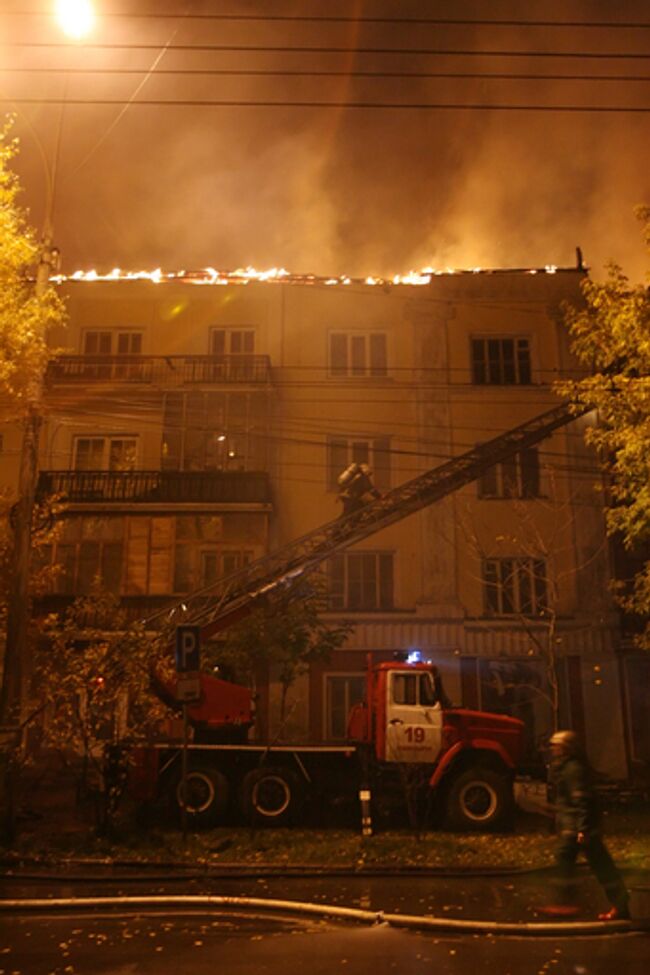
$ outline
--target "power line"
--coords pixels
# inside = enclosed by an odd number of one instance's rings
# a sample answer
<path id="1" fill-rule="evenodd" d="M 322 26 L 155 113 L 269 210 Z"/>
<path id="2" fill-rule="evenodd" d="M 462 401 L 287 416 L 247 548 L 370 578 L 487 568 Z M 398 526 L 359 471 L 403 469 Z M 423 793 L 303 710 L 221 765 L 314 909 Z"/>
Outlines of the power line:
<path id="1" fill-rule="evenodd" d="M 474 103 L 443 103 L 431 102 L 403 103 L 379 102 L 258 100 L 198 99 L 151 99 L 132 101 L 125 99 L 84 99 L 56 97 L 52 98 L 12 98 L 3 100 L 18 105 L 50 105 L 115 107 L 127 104 L 131 107 L 172 107 L 189 108 L 211 107 L 234 108 L 272 108 L 382 110 L 447 111 L 488 111 L 607 114 L 626 113 L 645 114 L 650 113 L 650 107 L 628 106 L 604 106 L 496 104 Z"/>
<path id="2" fill-rule="evenodd" d="M 212 14 L 184 12 L 102 11 L 101 19 L 175 20 L 180 19 L 191 21 L 321 23 L 409 25 L 424 26 L 461 26 L 512 27 L 591 29 L 650 29 L 650 22 L 632 21 L 577 21 L 459 18 L 423 17 L 402 17 L 319 15 L 261 14 Z M 4 16 L 41 17 L 50 15 L 45 11 L 8 11 Z"/>
<path id="3" fill-rule="evenodd" d="M 510 73 L 504 72 L 455 72 L 433 71 L 372 71 L 356 70 L 270 69 L 221 69 L 199 68 L 157 68 L 152 72 L 147 68 L 100 68 L 26 67 L 0 67 L 0 72 L 15 74 L 102 75 L 137 75 L 150 73 L 154 76 L 167 75 L 171 76 L 284 77 L 333 77 L 387 79 L 505 80 L 569 81 L 592 82 L 650 82 L 650 75 L 557 74 Z"/>
<path id="4" fill-rule="evenodd" d="M 535 58 L 560 58 L 606 60 L 646 60 L 650 58 L 650 54 L 641 52 L 543 51 L 425 48 L 344 47 L 336 46 L 292 45 L 174 44 L 166 49 L 171 52 L 222 52 L 226 53 L 299 54 L 391 55 L 406 56 Z M 82 52 L 91 51 L 119 51 L 160 50 L 162 44 L 140 43 L 105 43 L 77 45 L 65 42 L 44 42 L 2 41 L 0 48 L 10 48 L 49 49 Z"/>

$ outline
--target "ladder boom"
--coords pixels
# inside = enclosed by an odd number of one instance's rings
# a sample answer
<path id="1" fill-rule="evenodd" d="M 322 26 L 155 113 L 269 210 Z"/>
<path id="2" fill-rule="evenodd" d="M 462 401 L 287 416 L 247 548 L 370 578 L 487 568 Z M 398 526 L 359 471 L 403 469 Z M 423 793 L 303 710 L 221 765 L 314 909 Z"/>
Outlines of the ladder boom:
<path id="1" fill-rule="evenodd" d="M 205 639 L 246 615 L 261 600 L 277 597 L 335 553 L 350 546 L 445 497 L 475 480 L 490 467 L 539 442 L 589 409 L 580 405 L 563 403 L 504 433 L 396 487 L 357 511 L 329 522 L 224 578 L 217 583 L 187 596 L 181 605 L 182 617 L 172 622 L 199 625 Z M 146 622 L 164 616 L 170 621 L 175 612 L 166 610 Z"/>

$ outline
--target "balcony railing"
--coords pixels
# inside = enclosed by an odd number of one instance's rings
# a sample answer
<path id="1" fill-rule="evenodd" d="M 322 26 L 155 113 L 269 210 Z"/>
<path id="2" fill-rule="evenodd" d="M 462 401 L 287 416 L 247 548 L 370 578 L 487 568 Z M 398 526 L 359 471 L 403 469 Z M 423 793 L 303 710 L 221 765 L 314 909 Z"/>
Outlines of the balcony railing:
<path id="1" fill-rule="evenodd" d="M 67 501 L 75 503 L 91 502 L 114 503 L 122 502 L 137 503 L 190 503 L 194 502 L 217 503 L 269 503 L 271 499 L 269 479 L 267 472 L 225 471 L 66 471 L 41 471 L 38 484 L 39 497 L 55 494 L 63 495 Z"/>
<path id="2" fill-rule="evenodd" d="M 55 383 L 79 382 L 140 383 L 171 387 L 200 384 L 269 383 L 271 376 L 270 356 L 253 354 L 246 354 L 179 356 L 141 356 L 137 355 L 91 356 L 81 355 L 59 356 L 49 362 L 46 379 Z"/>

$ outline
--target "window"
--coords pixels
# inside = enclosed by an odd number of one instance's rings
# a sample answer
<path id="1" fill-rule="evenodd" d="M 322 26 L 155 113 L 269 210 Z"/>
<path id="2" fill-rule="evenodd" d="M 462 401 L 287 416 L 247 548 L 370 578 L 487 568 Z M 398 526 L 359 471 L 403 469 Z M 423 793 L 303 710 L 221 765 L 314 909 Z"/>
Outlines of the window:
<path id="1" fill-rule="evenodd" d="M 330 352 L 329 363 L 331 376 L 352 378 L 371 377 L 385 377 L 387 373 L 387 344 L 385 332 L 354 333 L 336 332 L 330 334 Z"/>
<path id="2" fill-rule="evenodd" d="M 145 379 L 142 361 L 134 362 L 130 361 L 116 362 L 116 357 L 141 357 L 143 333 L 139 331 L 116 330 L 84 331 L 83 340 L 83 353 L 90 361 L 84 365 L 84 375 L 95 378 L 104 379 L 116 378 L 125 379 Z M 108 360 L 102 363 L 102 358 Z"/>
<path id="3" fill-rule="evenodd" d="M 200 553 L 201 563 L 201 587 L 209 586 L 216 582 L 223 577 L 232 574 L 248 564 L 252 561 L 252 552 L 207 550 Z M 185 591 L 180 588 L 175 591 Z"/>
<path id="4" fill-rule="evenodd" d="M 510 337 L 472 338 L 471 347 L 472 383 L 477 384 L 506 385 L 531 383 L 530 344 L 528 338 Z"/>
<path id="5" fill-rule="evenodd" d="M 211 585 L 220 579 L 242 568 L 254 559 L 258 553 L 251 548 L 226 547 L 224 540 L 224 518 L 218 515 L 183 515 L 176 518 L 173 582 L 173 590 L 177 593 L 185 593 L 201 587 Z"/>
<path id="6" fill-rule="evenodd" d="M 142 351 L 142 343 L 143 333 L 139 331 L 109 330 L 105 331 L 85 331 L 83 338 L 83 354 L 89 356 L 134 355 L 140 355 Z"/>
<path id="7" fill-rule="evenodd" d="M 353 706 L 362 702 L 365 698 L 366 678 L 361 674 L 350 674 L 346 675 L 327 675 L 325 691 L 325 740 L 342 739 L 347 738 L 347 723 L 350 710 Z"/>
<path id="8" fill-rule="evenodd" d="M 535 616 L 541 614 L 548 604 L 546 564 L 544 560 L 529 558 L 501 558 L 483 560 L 483 574 L 485 601 L 485 612 L 491 616 L 514 615 Z"/>
<path id="9" fill-rule="evenodd" d="M 255 350 L 255 330 L 250 328 L 232 329 L 216 328 L 211 330 L 210 337 L 210 355 L 230 355 L 253 354 Z"/>
<path id="10" fill-rule="evenodd" d="M 265 392 L 169 392 L 164 397 L 164 420 L 161 467 L 165 470 L 250 470 L 258 471 L 267 469 L 268 438 L 264 435 L 268 413 L 268 403 Z"/>
<path id="11" fill-rule="evenodd" d="M 255 330 L 250 328 L 227 329 L 215 328 L 210 331 L 210 354 L 216 361 L 211 364 L 211 380 L 227 379 L 233 381 L 242 381 L 255 378 Z"/>
<path id="12" fill-rule="evenodd" d="M 392 678 L 392 695 L 394 704 L 430 707 L 434 706 L 437 700 L 435 690 L 431 676 L 427 673 L 406 673 L 394 672 Z"/>
<path id="13" fill-rule="evenodd" d="M 328 562 L 329 608 L 333 610 L 384 610 L 393 608 L 393 554 L 385 552 L 353 552 L 336 555 Z"/>
<path id="14" fill-rule="evenodd" d="M 353 462 L 369 464 L 373 473 L 373 482 L 380 491 L 387 491 L 390 487 L 390 440 L 386 437 L 371 438 L 357 437 L 342 437 L 330 436 L 327 443 L 327 486 L 330 491 L 338 490 L 338 476 Z"/>
<path id="15" fill-rule="evenodd" d="M 492 466 L 481 475 L 478 482 L 478 496 L 483 499 L 496 498 L 534 498 L 540 496 L 540 482 L 539 457 L 537 448 L 527 448 L 508 459 Z"/>
<path id="16" fill-rule="evenodd" d="M 67 519 L 63 523 L 62 538 L 50 548 L 44 560 L 60 568 L 53 578 L 52 591 L 60 594 L 73 595 L 89 593 L 98 577 L 104 589 L 118 594 L 122 591 L 123 569 L 123 518 L 84 517 Z"/>
<path id="17" fill-rule="evenodd" d="M 98 437 L 94 438 L 76 437 L 74 444 L 74 470 L 81 471 L 96 471 L 100 470 L 117 471 L 135 470 L 136 462 L 137 442 L 136 438 L 120 437 Z"/>

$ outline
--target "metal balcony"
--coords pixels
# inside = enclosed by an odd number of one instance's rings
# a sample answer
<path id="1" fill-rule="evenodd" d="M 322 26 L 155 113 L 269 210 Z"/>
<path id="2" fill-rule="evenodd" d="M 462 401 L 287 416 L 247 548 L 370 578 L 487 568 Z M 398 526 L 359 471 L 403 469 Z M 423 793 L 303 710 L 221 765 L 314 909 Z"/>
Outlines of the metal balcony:
<path id="1" fill-rule="evenodd" d="M 41 471 L 38 484 L 39 498 L 54 494 L 63 495 L 66 501 L 73 503 L 180 503 L 227 503 L 268 504 L 271 500 L 269 477 L 266 472 L 224 471 L 63 471 Z"/>
<path id="2" fill-rule="evenodd" d="M 270 382 L 271 376 L 270 356 L 254 355 L 245 353 L 224 355 L 160 356 L 121 355 L 109 356 L 63 355 L 49 361 L 45 380 L 53 384 L 68 383 L 83 383 L 148 384 L 164 388 L 200 385 L 248 383 L 259 384 Z"/>

